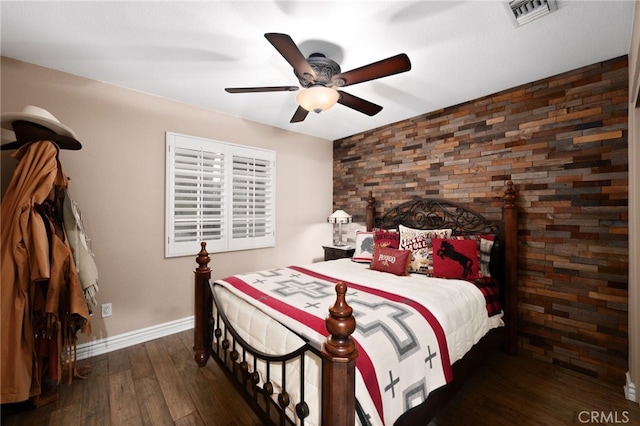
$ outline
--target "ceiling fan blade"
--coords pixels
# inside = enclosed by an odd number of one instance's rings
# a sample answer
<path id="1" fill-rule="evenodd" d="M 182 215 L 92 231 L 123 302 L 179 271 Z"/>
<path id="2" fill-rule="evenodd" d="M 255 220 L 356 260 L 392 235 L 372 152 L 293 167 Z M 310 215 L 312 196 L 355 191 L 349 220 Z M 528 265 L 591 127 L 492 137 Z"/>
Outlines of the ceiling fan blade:
<path id="1" fill-rule="evenodd" d="M 290 121 L 290 123 L 303 122 L 307 115 L 308 115 L 308 111 L 300 106 L 299 105 L 296 111 Z"/>
<path id="2" fill-rule="evenodd" d="M 403 53 L 365 66 L 342 73 L 337 74 L 333 76 L 332 81 L 336 86 L 341 87 L 347 86 L 388 76 L 408 71 L 411 69 L 411 63 L 407 55 Z M 340 84 L 342 80 L 345 84 Z"/>
<path id="3" fill-rule="evenodd" d="M 225 88 L 225 91 L 229 93 L 244 93 L 267 92 L 290 91 L 297 91 L 299 88 L 296 86 L 267 86 L 263 87 L 258 87 L 236 88 Z"/>
<path id="4" fill-rule="evenodd" d="M 294 69 L 299 76 L 309 75 L 311 79 L 315 79 L 317 77 L 315 72 L 290 36 L 278 33 L 266 33 L 265 37 L 287 61 Z"/>
<path id="5" fill-rule="evenodd" d="M 381 111 L 383 107 L 358 97 L 350 94 L 346 92 L 338 90 L 339 96 L 338 103 L 370 116 L 374 115 Z"/>

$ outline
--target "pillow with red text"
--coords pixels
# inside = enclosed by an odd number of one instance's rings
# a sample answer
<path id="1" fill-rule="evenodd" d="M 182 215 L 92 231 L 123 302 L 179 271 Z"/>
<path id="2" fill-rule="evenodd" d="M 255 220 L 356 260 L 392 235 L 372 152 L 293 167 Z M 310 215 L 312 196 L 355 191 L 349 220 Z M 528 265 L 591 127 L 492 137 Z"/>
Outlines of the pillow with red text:
<path id="1" fill-rule="evenodd" d="M 422 230 L 412 228 L 400 225 L 399 230 L 400 236 L 399 249 L 409 250 L 413 253 L 410 266 L 410 272 L 423 274 L 431 276 L 433 271 L 432 258 L 432 238 L 446 238 L 450 237 L 452 233 L 452 229 L 444 229 Z"/>
<path id="2" fill-rule="evenodd" d="M 411 257 L 411 251 L 407 250 L 400 250 L 387 247 L 381 247 L 375 246 L 374 251 L 373 258 L 369 267 L 374 270 L 391 273 L 400 276 L 404 276 L 408 275 L 408 270 Z"/>

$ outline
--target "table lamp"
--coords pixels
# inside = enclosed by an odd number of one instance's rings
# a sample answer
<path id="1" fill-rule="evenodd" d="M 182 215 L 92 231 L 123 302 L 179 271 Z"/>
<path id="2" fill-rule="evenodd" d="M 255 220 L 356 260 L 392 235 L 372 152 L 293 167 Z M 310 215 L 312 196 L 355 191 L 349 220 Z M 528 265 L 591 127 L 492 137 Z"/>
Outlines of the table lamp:
<path id="1" fill-rule="evenodd" d="M 334 233 L 335 231 L 335 225 L 338 224 L 338 229 L 339 239 L 334 245 L 338 247 L 346 246 L 347 244 L 343 242 L 342 235 L 342 225 L 348 223 L 352 222 L 352 216 L 342 210 L 337 210 L 327 218 L 327 222 L 334 224 Z"/>

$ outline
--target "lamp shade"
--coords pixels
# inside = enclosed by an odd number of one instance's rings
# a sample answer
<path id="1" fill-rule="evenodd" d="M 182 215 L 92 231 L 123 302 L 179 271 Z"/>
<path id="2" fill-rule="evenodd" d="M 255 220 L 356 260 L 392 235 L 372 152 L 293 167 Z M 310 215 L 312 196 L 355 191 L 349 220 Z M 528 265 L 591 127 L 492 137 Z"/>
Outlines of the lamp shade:
<path id="1" fill-rule="evenodd" d="M 330 223 L 344 224 L 349 223 L 352 221 L 352 216 L 342 210 L 336 210 L 333 214 L 328 217 L 327 220 Z"/>
<path id="2" fill-rule="evenodd" d="M 301 91 L 296 97 L 297 101 L 301 107 L 308 111 L 312 111 L 318 113 L 329 109 L 339 100 L 339 95 L 336 90 L 320 85 L 312 86 Z"/>

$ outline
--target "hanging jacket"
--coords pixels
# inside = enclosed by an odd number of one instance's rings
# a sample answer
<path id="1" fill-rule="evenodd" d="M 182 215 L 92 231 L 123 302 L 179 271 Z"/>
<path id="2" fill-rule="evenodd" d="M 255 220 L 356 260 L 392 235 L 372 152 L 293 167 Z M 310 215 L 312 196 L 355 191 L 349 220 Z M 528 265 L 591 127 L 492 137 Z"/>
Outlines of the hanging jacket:
<path id="1" fill-rule="evenodd" d="M 76 202 L 70 196 L 68 189 L 64 195 L 64 203 L 63 212 L 64 228 L 69 240 L 69 244 L 73 251 L 73 255 L 76 267 L 84 293 L 88 306 L 96 306 L 97 302 L 95 297 L 98 291 L 98 272 L 94 257 L 89 245 L 89 241 L 82 218 L 82 214 Z"/>
<path id="2" fill-rule="evenodd" d="M 56 236 L 50 222 L 41 216 L 35 207 L 42 205 L 56 188 L 67 188 L 67 179 L 58 160 L 58 150 L 54 143 L 47 141 L 40 141 L 22 147 L 13 154 L 18 163 L 2 200 L 0 216 L 1 303 L 0 342 L 1 403 L 22 402 L 41 393 L 34 323 L 35 313 L 33 307 L 39 297 L 44 310 L 45 323 L 51 325 L 49 332 L 55 332 L 57 322 L 69 316 L 77 331 L 90 332 L 90 326 L 88 310 L 83 296 L 78 300 L 79 282 L 68 243 Z M 68 331 L 60 324 L 56 334 L 47 336 L 52 341 Z M 45 288 L 46 294 L 37 292 L 36 288 Z M 51 363 L 59 363 L 59 359 L 50 359 Z M 56 354 L 59 358 L 61 352 L 58 347 Z"/>

